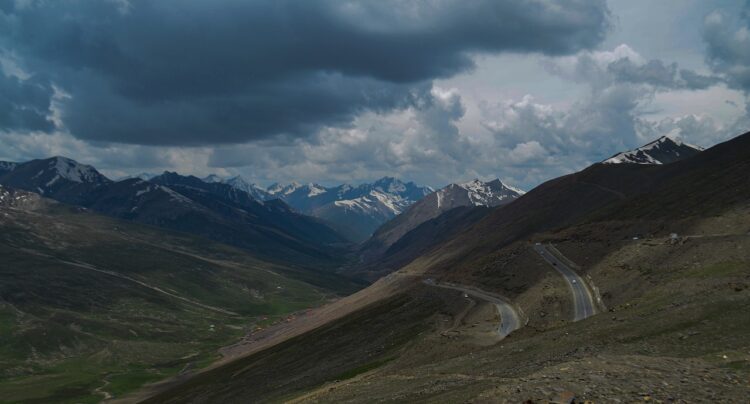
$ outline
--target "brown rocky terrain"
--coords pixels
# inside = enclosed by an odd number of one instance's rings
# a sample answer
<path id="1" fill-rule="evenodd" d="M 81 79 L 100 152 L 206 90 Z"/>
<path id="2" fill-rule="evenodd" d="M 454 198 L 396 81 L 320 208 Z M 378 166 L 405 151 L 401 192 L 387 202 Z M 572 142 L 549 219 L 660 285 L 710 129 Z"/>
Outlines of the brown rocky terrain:
<path id="1" fill-rule="evenodd" d="M 744 135 L 691 158 L 664 166 L 598 165 L 544 184 L 505 207 L 497 208 L 470 227 L 419 255 L 370 289 L 334 304 L 340 314 L 321 319 L 318 327 L 300 322 L 292 340 L 281 338 L 252 353 L 206 372 L 153 397 L 149 402 L 241 402 L 249 396 L 259 401 L 350 402 L 394 401 L 407 402 L 558 402 L 571 399 L 605 402 L 744 402 L 750 394 L 750 323 L 747 319 L 750 294 L 750 180 L 745 174 L 750 167 L 750 135 Z M 464 297 L 461 292 L 437 288 L 422 281 L 460 283 L 508 297 L 527 314 L 528 324 L 501 340 L 492 340 L 490 323 L 499 321 L 485 303 Z M 603 300 L 595 315 L 573 323 L 570 289 L 561 276 L 533 250 L 535 243 L 548 243 Z"/>

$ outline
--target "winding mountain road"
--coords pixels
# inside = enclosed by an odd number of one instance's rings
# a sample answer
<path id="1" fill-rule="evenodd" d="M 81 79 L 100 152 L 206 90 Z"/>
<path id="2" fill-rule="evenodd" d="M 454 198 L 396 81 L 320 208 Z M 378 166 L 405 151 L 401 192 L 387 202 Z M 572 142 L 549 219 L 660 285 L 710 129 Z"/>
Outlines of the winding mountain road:
<path id="1" fill-rule="evenodd" d="M 425 279 L 424 283 L 431 286 L 460 291 L 466 294 L 474 297 L 494 304 L 498 311 L 500 318 L 500 322 L 497 331 L 500 338 L 504 338 L 517 329 L 521 328 L 522 324 L 517 311 L 515 307 L 507 301 L 504 297 L 494 294 L 472 287 L 462 285 L 448 284 L 439 284 Z"/>
<path id="2" fill-rule="evenodd" d="M 574 321 L 578 321 L 594 315 L 596 311 L 595 305 L 592 294 L 583 278 L 579 275 L 564 262 L 554 255 L 545 245 L 537 244 L 534 249 L 540 256 L 561 274 L 566 281 L 572 292 L 574 299 Z"/>

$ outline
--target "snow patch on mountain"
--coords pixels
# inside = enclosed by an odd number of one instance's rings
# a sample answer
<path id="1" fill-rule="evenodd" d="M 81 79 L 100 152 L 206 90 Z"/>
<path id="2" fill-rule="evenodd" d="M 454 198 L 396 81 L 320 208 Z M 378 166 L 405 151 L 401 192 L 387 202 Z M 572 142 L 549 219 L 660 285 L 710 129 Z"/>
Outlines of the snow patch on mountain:
<path id="1" fill-rule="evenodd" d="M 13 171 L 18 165 L 18 163 L 6 161 L 0 161 L 0 173 Z"/>
<path id="2" fill-rule="evenodd" d="M 440 201 L 452 192 L 456 192 L 452 188 L 456 187 L 465 190 L 466 195 L 473 206 L 485 206 L 490 207 L 499 205 L 508 200 L 516 198 L 524 193 L 519 189 L 507 186 L 498 179 L 488 182 L 484 182 L 478 179 L 473 180 L 465 183 L 452 184 L 438 191 L 438 207 L 442 206 Z"/>
<path id="3" fill-rule="evenodd" d="M 278 196 L 278 197 L 291 194 L 298 190 L 303 185 L 297 182 L 292 182 L 292 183 L 285 185 L 279 183 L 275 183 L 270 186 L 265 191 L 274 196 Z"/>
<path id="4" fill-rule="evenodd" d="M 249 182 L 239 175 L 234 176 L 229 178 L 225 178 L 215 174 L 211 174 L 201 179 L 203 182 L 210 183 L 222 183 L 230 186 L 233 188 L 247 193 L 254 199 L 262 204 L 265 201 L 272 198 L 272 195 L 267 192 L 266 190 L 254 183 Z"/>
<path id="5" fill-rule="evenodd" d="M 62 178 L 79 183 L 97 183 L 102 182 L 107 179 L 90 165 L 82 164 L 68 158 L 57 156 L 49 160 L 49 167 L 56 172 L 56 176 L 47 183 L 48 187 Z"/>
<path id="6" fill-rule="evenodd" d="M 328 190 L 325 188 L 317 184 L 316 184 L 311 183 L 307 185 L 308 195 L 307 193 L 308 197 L 312 197 L 326 193 Z"/>
<path id="7" fill-rule="evenodd" d="M 498 179 L 486 182 L 477 179 L 467 182 L 451 184 L 422 198 L 409 206 L 400 214 L 381 226 L 364 245 L 363 253 L 370 258 L 377 257 L 386 252 L 388 248 L 409 232 L 426 222 L 437 217 L 446 212 L 459 207 L 495 207 L 510 203 L 522 195 L 522 191 L 504 184 Z"/>
<path id="8" fill-rule="evenodd" d="M 19 208 L 28 207 L 29 204 L 38 202 L 40 198 L 39 194 L 5 187 L 0 184 L 0 207 L 4 207 Z"/>
<path id="9" fill-rule="evenodd" d="M 703 148 L 685 143 L 677 139 L 673 139 L 663 135 L 662 137 L 652 142 L 638 148 L 624 152 L 619 153 L 603 161 L 604 164 L 643 164 L 656 165 L 667 164 L 693 155 L 701 152 Z"/>
<path id="10" fill-rule="evenodd" d="M 159 185 L 148 185 L 144 188 L 140 189 L 135 193 L 135 197 L 139 197 L 143 195 L 151 192 L 157 189 L 158 189 Z"/>
<path id="11" fill-rule="evenodd" d="M 351 199 L 339 200 L 332 202 L 336 206 L 348 210 L 357 212 L 361 214 L 370 215 L 376 214 L 381 215 L 393 216 L 401 213 L 405 207 L 407 207 L 412 204 L 397 195 L 386 194 L 378 190 L 372 190 L 369 194 Z"/>
<path id="12" fill-rule="evenodd" d="M 334 201 L 334 205 L 351 211 L 356 211 L 362 213 L 371 213 L 376 210 L 373 205 L 373 201 L 367 196 L 357 198 L 353 199 L 345 200 Z"/>
<path id="13" fill-rule="evenodd" d="M 215 174 L 212 174 L 207 176 L 202 179 L 204 182 L 211 183 L 220 183 L 224 182 L 224 179 L 221 177 Z"/>
<path id="14" fill-rule="evenodd" d="M 525 194 L 527 192 L 521 189 L 507 184 L 503 184 L 506 188 L 516 193 L 520 196 Z"/>
<path id="15" fill-rule="evenodd" d="M 347 229 L 348 236 L 353 240 L 360 241 L 368 236 L 381 224 L 406 210 L 410 206 L 432 192 L 432 188 L 419 186 L 411 182 L 404 182 L 392 177 L 385 177 L 370 183 L 356 185 L 344 184 L 333 187 L 325 187 L 316 183 L 301 184 L 296 182 L 286 185 L 275 183 L 266 189 L 269 194 L 281 199 L 297 211 L 322 218 L 340 229 Z"/>
<path id="16" fill-rule="evenodd" d="M 261 203 L 273 197 L 265 190 L 256 184 L 246 181 L 242 176 L 238 175 L 225 180 L 222 182 L 231 186 L 236 189 L 243 191 L 247 193 L 251 196 L 257 201 Z"/>

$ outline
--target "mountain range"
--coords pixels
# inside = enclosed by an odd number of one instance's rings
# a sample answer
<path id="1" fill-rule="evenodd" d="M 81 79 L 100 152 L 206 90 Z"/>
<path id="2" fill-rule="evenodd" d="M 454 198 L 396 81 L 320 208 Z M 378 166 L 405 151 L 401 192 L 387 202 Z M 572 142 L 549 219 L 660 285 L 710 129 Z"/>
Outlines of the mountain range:
<path id="1" fill-rule="evenodd" d="M 403 212 L 406 208 L 433 191 L 430 187 L 423 187 L 410 182 L 404 182 L 391 177 L 384 177 L 372 183 L 366 183 L 354 186 L 346 184 L 328 187 L 313 183 L 303 184 L 295 182 L 288 184 L 275 183 L 266 188 L 248 182 L 239 176 L 223 179 L 214 174 L 203 179 L 208 182 L 221 182 L 245 191 L 260 201 L 280 199 L 299 212 L 322 219 L 350 240 L 354 242 L 363 242 L 382 224 Z"/>
<path id="2" fill-rule="evenodd" d="M 265 189 L 238 176 L 227 178 L 211 175 L 201 179 L 169 172 L 158 175 L 145 173 L 118 181 L 111 181 L 91 166 L 78 163 L 68 158 L 58 156 L 24 163 L 0 162 L 0 183 L 14 188 L 28 190 L 59 201 L 88 208 L 110 215 L 204 235 L 228 243 L 275 253 L 291 248 L 313 255 L 324 255 L 329 246 L 351 241 L 364 243 L 359 253 L 366 262 L 376 259 L 411 230 L 449 210 L 459 207 L 493 207 L 505 204 L 521 196 L 524 192 L 505 185 L 499 180 L 484 182 L 478 180 L 449 185 L 437 191 L 390 177 L 355 186 L 344 184 L 332 188 L 312 183 L 273 184 Z M 697 154 L 701 149 L 665 136 L 644 146 L 617 154 L 602 163 L 607 164 L 665 164 Z M 319 223 L 305 215 L 316 217 Z"/>
<path id="3" fill-rule="evenodd" d="M 314 183 L 302 184 L 295 182 L 284 184 L 275 183 L 264 189 L 258 185 L 247 182 L 240 176 L 224 179 L 215 175 L 211 175 L 202 179 L 207 182 L 221 182 L 244 190 L 259 200 L 264 201 L 279 198 L 298 211 L 321 219 L 352 241 L 357 242 L 368 240 L 381 226 L 411 210 L 408 221 L 412 223 L 419 223 L 434 217 L 443 212 L 459 206 L 495 206 L 505 203 L 523 192 L 503 184 L 498 180 L 487 182 L 476 180 L 470 182 L 450 185 L 436 192 L 430 187 L 416 185 L 412 182 L 404 182 L 392 177 L 384 177 L 372 183 L 366 183 L 355 186 L 345 184 L 329 187 Z M 411 227 L 405 226 L 396 235 L 404 235 Z M 415 211 L 410 208 L 418 202 L 422 202 Z"/>
<path id="4" fill-rule="evenodd" d="M 428 202 L 440 197 L 440 206 L 430 209 L 431 203 L 422 204 L 410 214 L 412 224 L 434 217 L 437 213 L 459 206 L 495 206 L 519 193 L 497 181 L 485 183 L 478 180 L 463 184 L 452 184 L 436 193 L 432 189 L 390 177 L 354 186 L 346 184 L 330 187 L 314 184 L 291 183 L 286 185 L 274 184 L 265 189 L 238 176 L 224 178 L 214 175 L 200 178 L 169 172 L 158 174 L 144 173 L 112 181 L 92 167 L 64 157 L 58 156 L 21 163 L 0 162 L 0 183 L 20 189 L 25 189 L 59 201 L 88 208 L 113 216 L 210 236 L 214 239 L 243 247 L 260 249 L 269 246 L 259 238 L 279 238 L 274 230 L 268 230 L 263 237 L 256 235 L 257 231 L 298 222 L 305 225 L 282 230 L 293 233 L 289 240 L 301 238 L 308 242 L 326 245 L 365 241 L 383 224 L 398 216 L 426 196 Z M 269 216 L 266 222 L 253 222 L 250 231 L 244 220 Z M 240 218 L 235 207 L 251 215 Z M 305 216 L 317 217 L 321 222 L 315 223 Z M 291 220 L 282 220 L 276 216 L 295 217 Z M 335 231 L 320 231 L 326 225 Z M 311 251 L 306 246 L 298 245 L 300 249 Z"/>
<path id="5" fill-rule="evenodd" d="M 6 350 L 0 350 L 0 393 L 10 401 L 94 402 L 103 396 L 134 402 L 226 402 L 302 400 L 325 402 L 396 401 L 478 401 L 497 396 L 512 402 L 565 401 L 561 391 L 549 387 L 557 382 L 583 400 L 642 398 L 734 402 L 746 397 L 738 382 L 745 379 L 748 324 L 750 241 L 749 133 L 687 157 L 677 141 L 638 148 L 650 157 L 642 161 L 599 162 L 577 172 L 550 180 L 525 193 L 495 180 L 452 184 L 412 202 L 356 249 L 341 247 L 345 239 L 319 219 L 304 215 L 280 198 L 258 199 L 224 179 L 200 178 L 169 172 L 150 177 L 111 181 L 92 168 L 61 157 L 0 165 L 0 252 L 6 265 L 0 265 L 0 332 Z M 267 188 L 268 195 L 293 195 L 301 203 L 322 203 L 332 187 L 294 184 Z M 365 190 L 408 197 L 405 183 L 389 179 L 361 186 Z M 358 199 L 342 185 L 332 203 Z M 167 378 L 164 383 L 147 384 L 131 396 L 125 395 L 143 384 Z M 677 159 L 657 161 L 654 150 Z M 223 359 L 209 367 L 219 348 Z"/>
<path id="6" fill-rule="evenodd" d="M 745 174 L 750 168 L 750 137 L 750 132 L 709 149 L 672 161 L 651 159 L 637 164 L 596 163 L 579 172 L 552 179 L 499 207 L 456 207 L 418 225 L 393 244 L 405 248 L 419 244 L 409 260 L 402 260 L 394 273 L 304 319 L 258 334 L 254 343 L 237 353 L 236 358 L 158 389 L 145 389 L 146 403 L 211 402 L 239 402 L 249 397 L 259 401 L 365 402 L 380 401 L 418 402 L 495 401 L 511 402 L 656 401 L 742 402 L 747 396 L 747 321 L 750 288 L 747 268 L 750 261 L 750 182 Z"/>
<path id="7" fill-rule="evenodd" d="M 247 249 L 261 256 L 303 263 L 330 260 L 335 256 L 334 250 L 348 241 L 320 220 L 296 212 L 279 200 L 260 202 L 244 191 L 223 183 L 207 183 L 197 178 L 167 172 L 148 181 L 139 178 L 111 181 L 92 167 L 63 157 L 53 157 L 15 164 L 12 169 L 0 175 L 0 183 L 12 188 L 30 191 L 64 203 L 83 207 L 106 215 L 194 234 Z"/>

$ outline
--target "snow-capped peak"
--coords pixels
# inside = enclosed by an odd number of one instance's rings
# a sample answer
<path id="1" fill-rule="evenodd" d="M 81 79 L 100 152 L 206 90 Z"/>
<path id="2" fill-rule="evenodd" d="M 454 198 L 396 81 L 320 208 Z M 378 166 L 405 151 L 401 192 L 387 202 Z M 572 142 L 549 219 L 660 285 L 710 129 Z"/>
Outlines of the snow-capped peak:
<path id="1" fill-rule="evenodd" d="M 239 175 L 237 175 L 224 181 L 224 183 L 231 186 L 236 189 L 243 191 L 251 195 L 255 199 L 260 202 L 270 199 L 269 193 L 254 183 L 249 182 Z"/>
<path id="2" fill-rule="evenodd" d="M 460 187 L 470 191 L 479 191 L 485 188 L 486 188 L 486 184 L 478 179 L 475 179 L 470 181 L 462 183 L 460 183 L 456 184 Z"/>
<path id="3" fill-rule="evenodd" d="M 280 192 L 282 192 L 281 191 L 283 187 L 280 183 L 274 183 L 267 187 L 266 191 L 270 194 L 274 195 Z"/>
<path id="4" fill-rule="evenodd" d="M 97 183 L 107 181 L 106 178 L 90 165 L 81 164 L 69 158 L 58 156 L 49 159 L 49 168 L 55 171 L 58 176 L 67 180 L 80 183 Z M 57 181 L 58 177 L 55 177 L 51 182 Z"/>
<path id="5" fill-rule="evenodd" d="M 477 178 L 471 181 L 462 183 L 456 185 L 461 188 L 466 189 L 467 195 L 473 206 L 496 206 L 509 199 L 520 197 L 521 193 L 517 190 L 506 186 L 503 182 L 498 179 L 486 182 L 482 181 Z"/>
<path id="6" fill-rule="evenodd" d="M 269 194 L 274 195 L 288 195 L 292 193 L 298 189 L 303 186 L 299 182 L 294 181 L 287 185 L 283 185 L 279 183 L 275 183 L 268 187 L 266 190 Z"/>
<path id="7" fill-rule="evenodd" d="M 201 179 L 205 182 L 208 183 L 220 183 L 225 182 L 223 178 L 215 174 L 211 174 Z"/>
<path id="8" fill-rule="evenodd" d="M 701 147 L 696 146 L 685 143 L 678 139 L 673 139 L 667 136 L 663 136 L 658 139 L 645 145 L 629 151 L 619 153 L 603 161 L 604 164 L 621 164 L 625 163 L 636 164 L 653 164 L 657 165 L 670 163 L 684 158 L 689 157 L 702 151 Z"/>
<path id="9" fill-rule="evenodd" d="M 242 176 L 238 175 L 235 176 L 222 181 L 220 181 L 232 186 L 233 186 L 237 188 L 247 188 L 254 185 L 245 180 Z"/>
<path id="10" fill-rule="evenodd" d="M 312 197 L 326 193 L 328 191 L 326 188 L 314 183 L 310 183 L 305 186 L 305 187 L 308 193 L 307 197 Z"/>
<path id="11" fill-rule="evenodd" d="M 486 206 L 490 207 L 495 206 L 516 198 L 525 193 L 517 188 L 507 186 L 498 179 L 493 180 L 488 182 L 484 182 L 478 179 L 475 179 L 464 183 L 452 184 L 436 192 L 436 199 L 437 207 L 441 208 L 444 201 L 451 201 L 450 207 L 456 203 L 457 198 L 467 198 L 469 203 L 474 206 Z"/>
<path id="12" fill-rule="evenodd" d="M 523 195 L 527 192 L 511 185 L 503 184 L 505 187 L 512 191 L 517 193 L 520 197 L 520 195 Z"/>
<path id="13" fill-rule="evenodd" d="M 400 214 L 407 207 L 411 205 L 414 201 L 410 201 L 393 194 L 385 193 L 378 189 L 373 189 L 368 194 L 360 196 L 356 198 L 338 200 L 333 202 L 335 206 L 366 215 L 379 215 L 394 216 Z"/>
<path id="14" fill-rule="evenodd" d="M 387 193 L 398 193 L 402 192 L 406 190 L 406 184 L 399 180 L 393 177 L 383 177 L 373 183 L 373 187 Z"/>

